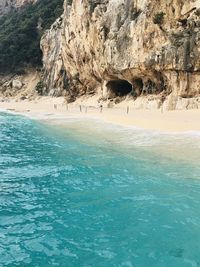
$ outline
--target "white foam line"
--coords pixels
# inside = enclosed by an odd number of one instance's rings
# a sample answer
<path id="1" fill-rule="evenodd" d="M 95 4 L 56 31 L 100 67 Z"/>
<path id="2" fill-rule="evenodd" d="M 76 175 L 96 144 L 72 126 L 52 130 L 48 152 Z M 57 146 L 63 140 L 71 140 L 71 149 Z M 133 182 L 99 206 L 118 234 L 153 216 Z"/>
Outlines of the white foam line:
<path id="1" fill-rule="evenodd" d="M 169 137 L 178 136 L 187 136 L 200 137 L 200 131 L 194 131 L 174 132 L 157 130 L 141 128 L 133 125 L 123 125 L 119 123 L 112 122 L 108 122 L 102 118 L 97 117 L 89 116 L 86 118 L 77 116 L 76 114 L 71 114 L 65 115 L 58 113 L 50 113 L 52 112 L 44 113 L 28 112 L 26 111 L 22 112 L 9 109 L 0 108 L 0 112 L 2 112 L 10 114 L 23 116 L 34 120 L 49 122 L 56 125 L 60 124 L 61 126 L 60 121 L 65 126 L 63 123 L 64 119 L 66 123 L 71 121 L 72 119 L 75 122 L 79 121 L 83 121 L 94 122 L 104 128 L 112 129 L 129 132 L 149 134 L 153 136 L 171 136 Z M 94 128 L 94 123 L 93 126 Z"/>

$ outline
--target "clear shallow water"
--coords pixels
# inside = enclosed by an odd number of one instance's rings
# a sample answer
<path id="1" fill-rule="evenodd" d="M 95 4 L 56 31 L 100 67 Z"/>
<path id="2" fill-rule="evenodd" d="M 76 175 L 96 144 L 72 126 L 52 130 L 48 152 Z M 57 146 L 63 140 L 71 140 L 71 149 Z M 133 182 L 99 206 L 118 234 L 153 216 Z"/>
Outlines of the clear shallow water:
<path id="1" fill-rule="evenodd" d="M 52 125 L 44 125 L 28 119 L 1 112 L 0 117 L 0 266 L 41 267 L 59 266 L 64 267 L 172 267 L 193 267 L 200 266 L 200 172 L 199 159 L 200 135 L 167 135 L 117 127 L 104 126 L 87 121 L 66 121 L 67 128 L 63 129 Z"/>

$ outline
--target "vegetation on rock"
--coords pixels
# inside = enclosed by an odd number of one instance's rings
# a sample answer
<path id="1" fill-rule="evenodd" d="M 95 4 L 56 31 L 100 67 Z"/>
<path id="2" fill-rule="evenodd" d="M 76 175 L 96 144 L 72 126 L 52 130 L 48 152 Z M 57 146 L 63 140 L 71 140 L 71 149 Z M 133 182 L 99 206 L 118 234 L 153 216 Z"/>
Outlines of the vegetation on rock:
<path id="1" fill-rule="evenodd" d="M 164 19 L 165 13 L 161 11 L 161 12 L 156 13 L 154 16 L 153 20 L 154 24 L 162 25 L 164 21 Z"/>
<path id="2" fill-rule="evenodd" d="M 0 18 L 0 73 L 15 72 L 19 72 L 23 71 L 27 67 L 40 67 L 42 62 L 42 54 L 40 50 L 40 42 L 41 36 L 46 29 L 50 28 L 51 24 L 62 14 L 63 8 L 63 0 L 39 0 L 36 4 L 32 5 L 30 4 L 26 5 L 20 9 L 13 10 L 8 14 Z"/>

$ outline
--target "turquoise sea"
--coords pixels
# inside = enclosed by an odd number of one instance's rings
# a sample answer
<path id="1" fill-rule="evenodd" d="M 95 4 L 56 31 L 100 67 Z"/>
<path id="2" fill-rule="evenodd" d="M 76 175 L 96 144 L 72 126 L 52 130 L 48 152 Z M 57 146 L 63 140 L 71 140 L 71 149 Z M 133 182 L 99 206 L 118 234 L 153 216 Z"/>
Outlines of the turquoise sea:
<path id="1" fill-rule="evenodd" d="M 0 117 L 0 267 L 49 267 L 54 266 L 67 267 L 200 267 L 200 133 L 168 134 L 110 125 L 88 120 L 83 121 L 70 119 L 61 121 L 65 126 L 60 125 L 54 121 L 50 123 L 42 122 L 12 114 L 1 112 Z"/>

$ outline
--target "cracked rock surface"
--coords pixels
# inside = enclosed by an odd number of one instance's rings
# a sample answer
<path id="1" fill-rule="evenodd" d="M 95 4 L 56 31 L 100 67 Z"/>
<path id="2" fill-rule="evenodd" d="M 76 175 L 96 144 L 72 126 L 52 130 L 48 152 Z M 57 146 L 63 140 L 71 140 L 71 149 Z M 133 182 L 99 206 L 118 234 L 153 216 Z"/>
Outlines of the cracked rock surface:
<path id="1" fill-rule="evenodd" d="M 44 64 L 43 78 L 45 95 L 52 91 L 59 95 L 63 92 L 73 99 L 85 94 L 98 94 L 104 99 L 124 96 L 125 92 L 136 101 L 143 96 L 149 96 L 157 102 L 157 107 L 163 104 L 166 109 L 186 108 L 196 108 L 200 107 L 200 9 L 200 0 L 195 0 L 101 0 L 66 0 L 64 4 L 64 13 L 52 26 L 50 30 L 46 32 L 41 41 L 41 46 L 44 56 L 43 60 Z M 124 84 L 124 92 L 122 86 Z"/>

